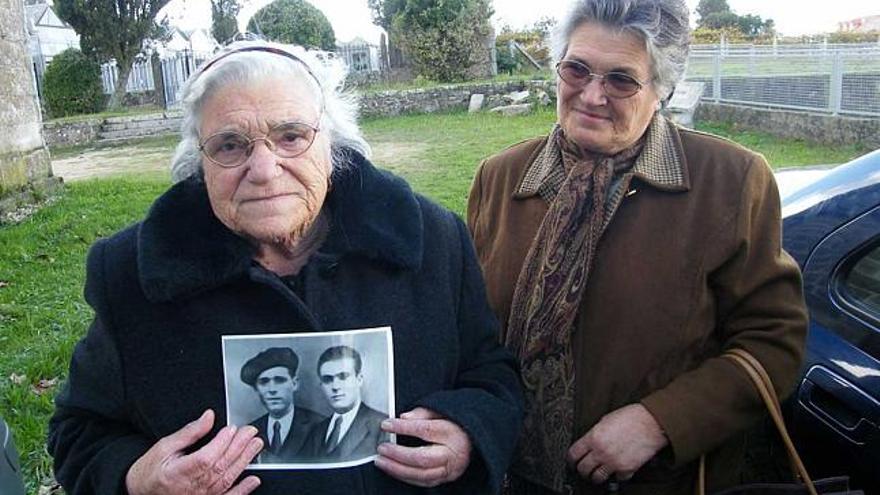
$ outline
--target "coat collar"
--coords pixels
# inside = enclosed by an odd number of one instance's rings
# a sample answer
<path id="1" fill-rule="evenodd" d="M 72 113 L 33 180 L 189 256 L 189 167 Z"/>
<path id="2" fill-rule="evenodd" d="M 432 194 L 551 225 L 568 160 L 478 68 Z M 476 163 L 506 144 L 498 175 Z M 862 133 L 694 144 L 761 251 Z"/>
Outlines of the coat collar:
<path id="1" fill-rule="evenodd" d="M 645 145 L 637 158 L 630 173 L 645 183 L 661 190 L 674 191 L 687 191 L 689 187 L 686 160 L 675 124 L 669 121 L 657 112 L 653 118 L 645 134 Z M 514 197 L 524 198 L 536 195 L 546 196 L 545 191 L 549 189 L 556 190 L 566 177 L 559 152 L 553 152 L 558 148 L 552 145 L 559 128 L 557 124 L 545 144 L 525 171 Z"/>
<path id="2" fill-rule="evenodd" d="M 191 177 L 174 185 L 154 203 L 138 230 L 137 259 L 141 287 L 148 299 L 157 303 L 194 295 L 219 286 L 246 274 L 252 265 L 253 249 L 249 243 L 229 230 L 214 216 L 203 180 L 197 177 Z M 377 169 L 367 160 L 355 152 L 346 152 L 345 164 L 334 171 L 331 190 L 324 204 L 331 216 L 331 227 L 327 238 L 314 258 L 337 260 L 347 256 L 358 256 L 404 269 L 416 269 L 421 265 L 423 240 L 421 211 L 419 203 L 411 189 L 402 179 Z"/>

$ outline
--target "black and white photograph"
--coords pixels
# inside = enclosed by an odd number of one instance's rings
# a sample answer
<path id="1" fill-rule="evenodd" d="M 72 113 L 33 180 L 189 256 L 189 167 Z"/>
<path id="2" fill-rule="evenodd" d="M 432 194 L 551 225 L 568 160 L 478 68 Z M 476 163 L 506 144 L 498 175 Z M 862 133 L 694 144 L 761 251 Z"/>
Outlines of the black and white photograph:
<path id="1" fill-rule="evenodd" d="M 252 469 L 330 469 L 364 464 L 375 458 L 378 444 L 396 439 L 380 429 L 383 419 L 395 416 L 394 403 L 393 342 L 390 327 L 326 332 L 255 335 L 230 335 L 222 338 L 227 418 L 230 425 L 256 427 L 265 447 L 248 467 Z"/>

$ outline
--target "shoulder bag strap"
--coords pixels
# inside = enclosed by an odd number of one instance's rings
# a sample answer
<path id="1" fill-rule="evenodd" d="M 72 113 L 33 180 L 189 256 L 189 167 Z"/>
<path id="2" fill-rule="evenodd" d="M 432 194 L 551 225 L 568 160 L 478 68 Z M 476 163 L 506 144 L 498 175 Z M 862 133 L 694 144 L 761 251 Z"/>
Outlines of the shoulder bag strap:
<path id="1" fill-rule="evenodd" d="M 781 437 L 789 457 L 793 471 L 797 474 L 807 491 L 811 495 L 819 495 L 796 450 L 783 420 L 780 404 L 768 374 L 758 360 L 744 349 L 732 349 L 723 353 L 722 357 L 730 359 L 736 363 L 746 372 L 758 391 Z M 700 459 L 697 488 L 697 495 L 706 495 L 705 468 L 705 454 Z"/>

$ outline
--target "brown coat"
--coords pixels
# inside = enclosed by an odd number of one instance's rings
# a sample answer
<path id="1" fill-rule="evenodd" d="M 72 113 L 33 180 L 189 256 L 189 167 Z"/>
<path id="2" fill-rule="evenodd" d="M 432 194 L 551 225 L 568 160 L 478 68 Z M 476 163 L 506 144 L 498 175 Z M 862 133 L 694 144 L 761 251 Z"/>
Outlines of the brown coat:
<path id="1" fill-rule="evenodd" d="M 781 230 L 779 197 L 770 168 L 761 156 L 720 138 L 671 126 L 664 146 L 674 150 L 672 166 L 680 168 L 682 179 L 677 184 L 636 166 L 629 191 L 600 241 L 573 337 L 576 380 L 575 436 L 583 436 L 605 413 L 638 401 L 653 414 L 670 439 L 670 447 L 640 470 L 627 493 L 692 493 L 694 466 L 701 453 L 715 451 L 709 458 L 710 490 L 738 481 L 735 460 L 741 457 L 742 433 L 764 409 L 748 378 L 729 361 L 717 357 L 724 348 L 746 348 L 764 364 L 780 394 L 787 394 L 793 386 L 802 356 L 807 321 L 798 266 L 780 247 Z M 525 256 L 549 205 L 537 194 L 517 194 L 523 175 L 547 139 L 524 141 L 482 162 L 469 197 L 467 218 L 485 278 L 490 302 L 505 331 L 513 292 Z M 594 490 L 585 482 L 576 492 L 589 494 Z"/>

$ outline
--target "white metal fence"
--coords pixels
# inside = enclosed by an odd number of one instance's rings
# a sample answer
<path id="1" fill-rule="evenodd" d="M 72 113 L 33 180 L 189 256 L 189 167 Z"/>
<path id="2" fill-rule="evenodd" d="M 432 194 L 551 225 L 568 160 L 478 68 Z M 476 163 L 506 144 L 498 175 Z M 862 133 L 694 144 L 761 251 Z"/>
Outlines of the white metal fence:
<path id="1" fill-rule="evenodd" d="M 210 53 L 202 53 L 186 50 L 178 52 L 172 52 L 158 59 L 161 65 L 162 87 L 164 91 L 164 99 L 166 107 L 172 107 L 179 103 L 179 94 L 183 83 L 196 68 L 209 57 Z M 150 58 L 134 63 L 126 87 L 126 91 L 132 93 L 151 91 L 156 89 L 154 77 L 155 72 Z M 111 94 L 114 90 L 118 75 L 118 71 L 115 60 L 101 65 L 103 87 L 105 94 Z"/>
<path id="2" fill-rule="evenodd" d="M 165 102 L 165 107 L 173 107 L 179 104 L 181 87 L 186 80 L 211 54 L 186 50 L 176 52 L 170 52 L 159 58 Z M 332 56 L 343 59 L 352 73 L 375 73 L 381 69 L 378 50 L 374 44 L 340 46 Z M 155 91 L 154 70 L 150 58 L 134 63 L 126 88 L 127 92 Z M 112 94 L 119 74 L 114 60 L 101 66 L 103 87 L 105 94 Z"/>
<path id="3" fill-rule="evenodd" d="M 155 89 L 152 66 L 149 60 L 134 63 L 126 87 L 126 92 L 141 92 Z M 105 94 L 112 94 L 115 90 L 118 77 L 118 69 L 116 61 L 112 61 L 101 65 L 101 73 L 103 88 Z"/>
<path id="4" fill-rule="evenodd" d="M 801 110 L 844 115 L 880 117 L 880 44 L 843 45 L 820 44 L 816 45 L 696 45 L 691 48 L 686 80 L 706 82 L 703 100 L 716 102 Z M 181 85 L 210 54 L 185 50 L 168 54 L 161 58 L 161 72 L 166 108 L 178 105 Z M 346 60 L 352 71 L 374 71 L 380 66 L 373 46 L 341 48 L 336 55 Z M 134 65 L 127 87 L 128 92 L 150 91 L 156 88 L 152 65 L 148 59 Z M 115 62 L 101 66 L 105 94 L 113 91 L 117 75 Z"/>
<path id="5" fill-rule="evenodd" d="M 184 50 L 161 59 L 161 65 L 166 108 L 177 106 L 180 102 L 180 91 L 184 83 L 191 74 L 206 60 L 210 57 L 211 53 L 203 53 Z"/>
<path id="6" fill-rule="evenodd" d="M 757 46 L 751 45 L 695 46 L 691 51 L 686 80 L 707 82 L 702 99 L 715 102 L 752 105 L 858 116 L 880 117 L 880 44 L 848 45 L 779 45 Z"/>

